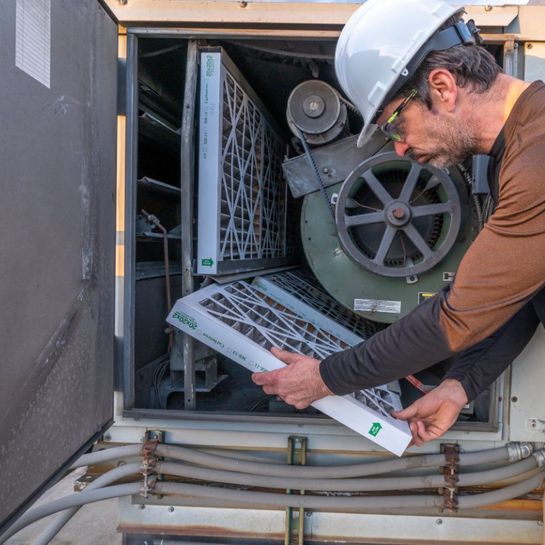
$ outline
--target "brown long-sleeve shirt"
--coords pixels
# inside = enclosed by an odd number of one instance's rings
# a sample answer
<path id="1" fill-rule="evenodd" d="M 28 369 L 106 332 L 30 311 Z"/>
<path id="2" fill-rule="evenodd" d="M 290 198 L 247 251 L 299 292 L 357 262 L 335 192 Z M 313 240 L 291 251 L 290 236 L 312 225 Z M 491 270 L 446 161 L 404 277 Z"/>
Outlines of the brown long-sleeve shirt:
<path id="1" fill-rule="evenodd" d="M 320 363 L 320 372 L 323 380 L 334 393 L 341 394 L 382 384 L 428 367 L 486 338 L 505 323 L 532 298 L 539 318 L 545 317 L 545 266 L 545 84 L 536 81 L 524 91 L 515 104 L 506 122 L 501 135 L 504 144 L 499 179 L 496 209 L 463 258 L 450 290 L 445 290 L 366 342 L 346 351 L 329 356 Z"/>

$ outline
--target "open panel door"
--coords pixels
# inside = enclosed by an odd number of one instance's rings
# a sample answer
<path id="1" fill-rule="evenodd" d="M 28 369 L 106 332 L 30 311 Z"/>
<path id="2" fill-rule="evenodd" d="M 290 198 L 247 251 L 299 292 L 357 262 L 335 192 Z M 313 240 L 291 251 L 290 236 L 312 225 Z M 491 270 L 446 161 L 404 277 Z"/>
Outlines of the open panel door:
<path id="1" fill-rule="evenodd" d="M 61 1 L 55 0 L 7 0 L 0 3 L 0 162 L 1 168 L 0 255 L 0 474 L 0 522 L 7 522 L 48 481 L 111 420 L 113 408 L 114 228 L 117 27 L 96 0 Z"/>

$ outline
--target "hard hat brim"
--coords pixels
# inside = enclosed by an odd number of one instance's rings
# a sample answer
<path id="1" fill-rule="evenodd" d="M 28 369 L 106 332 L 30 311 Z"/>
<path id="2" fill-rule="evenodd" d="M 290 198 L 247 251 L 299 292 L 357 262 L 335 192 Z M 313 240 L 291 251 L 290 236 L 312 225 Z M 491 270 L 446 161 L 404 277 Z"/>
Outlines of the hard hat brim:
<path id="1" fill-rule="evenodd" d="M 379 126 L 373 123 L 365 124 L 359 135 L 357 142 L 357 147 L 360 148 L 365 146 L 375 135 L 379 130 Z"/>

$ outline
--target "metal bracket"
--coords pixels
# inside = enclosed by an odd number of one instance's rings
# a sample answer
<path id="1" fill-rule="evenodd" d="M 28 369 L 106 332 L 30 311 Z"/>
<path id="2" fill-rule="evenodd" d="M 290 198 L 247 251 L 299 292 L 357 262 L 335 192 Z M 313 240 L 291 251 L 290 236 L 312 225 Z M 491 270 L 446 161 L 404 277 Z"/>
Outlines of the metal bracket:
<path id="1" fill-rule="evenodd" d="M 459 448 L 458 444 L 441 444 L 441 453 L 445 453 L 445 464 L 443 467 L 443 475 L 447 485 L 443 489 L 443 510 L 456 511 L 458 503 L 457 494 L 458 490 L 457 485 L 458 480 Z"/>
<path id="2" fill-rule="evenodd" d="M 291 507 L 286 507 L 286 517 L 284 545 L 304 545 L 304 522 L 305 512 L 304 508 L 295 509 Z M 290 465 L 306 465 L 307 442 L 307 438 L 302 436 L 290 436 L 288 439 L 287 463 Z M 294 492 L 288 489 L 286 493 L 290 494 Z M 300 490 L 300 494 L 304 496 L 304 490 Z"/>
<path id="3" fill-rule="evenodd" d="M 157 445 L 164 440 L 164 431 L 148 430 L 145 434 L 142 449 L 142 454 L 143 458 L 142 463 L 142 474 L 144 479 L 141 494 L 144 498 L 148 497 L 149 493 L 153 491 L 157 481 L 157 477 L 155 474 L 155 466 L 158 458 L 154 455 Z"/>

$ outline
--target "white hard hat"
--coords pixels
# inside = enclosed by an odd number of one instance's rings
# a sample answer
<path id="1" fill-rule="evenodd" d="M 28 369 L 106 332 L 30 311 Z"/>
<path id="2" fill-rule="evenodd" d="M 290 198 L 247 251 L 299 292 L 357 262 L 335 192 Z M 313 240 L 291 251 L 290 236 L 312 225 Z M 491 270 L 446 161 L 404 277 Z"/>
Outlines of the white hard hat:
<path id="1" fill-rule="evenodd" d="M 338 80 L 345 93 L 359 110 L 364 119 L 364 126 L 358 140 L 358 147 L 362 146 L 372 134 L 375 127 L 373 123 L 378 111 L 389 102 L 414 73 L 429 52 L 447 49 L 456 45 L 478 43 L 477 29 L 470 23 L 458 23 L 441 32 L 437 32 L 446 20 L 461 8 L 441 0 L 368 0 L 349 18 L 338 40 L 335 57 L 335 67 Z"/>

